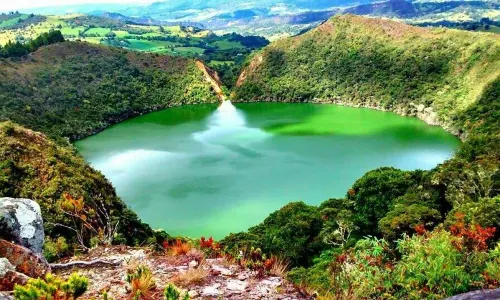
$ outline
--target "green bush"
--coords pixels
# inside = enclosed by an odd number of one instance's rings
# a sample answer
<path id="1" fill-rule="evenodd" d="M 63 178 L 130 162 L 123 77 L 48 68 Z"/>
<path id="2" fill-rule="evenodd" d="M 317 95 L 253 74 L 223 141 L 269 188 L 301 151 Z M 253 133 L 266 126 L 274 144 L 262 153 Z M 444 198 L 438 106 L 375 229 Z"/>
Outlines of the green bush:
<path id="1" fill-rule="evenodd" d="M 348 198 L 354 201 L 355 222 L 363 234 L 377 234 L 378 221 L 384 217 L 389 210 L 394 200 L 403 195 L 413 186 L 417 183 L 417 174 L 413 172 L 402 171 L 397 169 L 384 167 L 379 169 L 368 172 L 355 182 L 348 194 Z"/>
<path id="2" fill-rule="evenodd" d="M 169 285 L 165 287 L 164 294 L 164 299 L 167 300 L 181 300 L 179 299 L 185 300 L 189 300 L 190 298 L 187 292 L 186 294 L 185 292 L 184 296 L 181 297 L 181 293 L 173 284 L 169 284 Z"/>
<path id="3" fill-rule="evenodd" d="M 318 208 L 307 205 L 302 202 L 292 202 L 279 210 L 271 214 L 265 219 L 263 223 L 249 229 L 249 233 L 257 238 L 257 243 L 264 253 L 269 253 L 278 254 L 290 261 L 292 265 L 305 265 L 310 263 L 315 255 L 319 254 L 320 250 L 324 249 L 325 245 L 319 240 L 318 235 L 322 227 L 322 220 Z M 225 240 L 221 241 L 224 246 Z"/>
<path id="4" fill-rule="evenodd" d="M 52 262 L 58 259 L 59 258 L 66 256 L 70 254 L 70 247 L 67 243 L 65 238 L 63 237 L 59 237 L 55 239 L 49 238 L 51 237 L 46 237 L 45 240 L 43 252 L 44 256 L 47 260 L 47 261 Z"/>
<path id="5" fill-rule="evenodd" d="M 46 275 L 45 279 L 30 279 L 27 284 L 23 286 L 17 284 L 14 288 L 14 293 L 15 299 L 21 300 L 60 299 L 77 298 L 83 294 L 87 290 L 88 284 L 88 279 L 77 274 L 74 273 L 65 281 L 55 275 L 49 274 Z"/>

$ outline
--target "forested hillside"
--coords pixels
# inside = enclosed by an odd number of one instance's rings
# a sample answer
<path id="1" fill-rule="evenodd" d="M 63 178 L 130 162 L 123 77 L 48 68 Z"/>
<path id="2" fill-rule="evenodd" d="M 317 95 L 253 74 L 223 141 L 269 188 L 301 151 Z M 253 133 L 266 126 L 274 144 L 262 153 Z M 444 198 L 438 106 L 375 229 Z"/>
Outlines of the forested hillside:
<path id="1" fill-rule="evenodd" d="M 28 198 L 37 201 L 40 205 L 44 218 L 47 237 L 46 256 L 51 259 L 74 252 L 73 246 L 83 251 L 88 247 L 108 242 L 120 243 L 132 245 L 141 245 L 154 241 L 154 232 L 149 226 L 141 222 L 133 211 L 129 210 L 116 194 L 113 186 L 101 173 L 91 168 L 72 146 L 55 143 L 44 135 L 9 122 L 0 123 L 0 196 L 7 197 Z"/>
<path id="2" fill-rule="evenodd" d="M 218 100 L 203 72 L 196 64 L 194 60 L 170 56 L 140 53 L 80 42 L 65 42 L 44 47 L 24 57 L 0 60 L 0 120 L 10 120 L 34 130 L 41 131 L 53 136 L 75 139 L 89 135 L 112 124 L 133 116 L 175 105 L 214 102 Z"/>
<path id="3" fill-rule="evenodd" d="M 404 115 L 418 115 L 430 123 L 443 125 L 449 129 L 455 125 L 455 121 L 462 112 L 479 98 L 485 87 L 500 75 L 500 37 L 492 34 L 473 33 L 455 30 L 420 28 L 391 21 L 347 15 L 333 18 L 304 35 L 275 42 L 256 55 L 243 72 L 233 95 L 234 100 L 321 101 L 331 101 L 353 105 L 372 106 L 399 112 Z"/>
<path id="4" fill-rule="evenodd" d="M 244 101 L 298 101 L 331 102 L 390 110 L 406 115 L 416 115 L 431 123 L 440 124 L 463 137 L 463 141 L 453 158 L 429 171 L 404 171 L 391 168 L 382 168 L 368 172 L 354 183 L 343 199 L 329 199 L 317 207 L 298 202 L 289 204 L 271 215 L 262 223 L 244 232 L 228 236 L 222 242 L 229 250 L 244 247 L 259 247 L 266 253 L 280 253 L 296 267 L 289 273 L 289 278 L 309 289 L 318 291 L 327 299 L 439 299 L 471 290 L 498 287 L 500 280 L 500 151 L 500 40 L 495 35 L 477 34 L 450 30 L 417 28 L 393 22 L 350 16 L 335 17 L 312 31 L 301 36 L 273 43 L 255 56 L 241 75 L 232 99 Z"/>

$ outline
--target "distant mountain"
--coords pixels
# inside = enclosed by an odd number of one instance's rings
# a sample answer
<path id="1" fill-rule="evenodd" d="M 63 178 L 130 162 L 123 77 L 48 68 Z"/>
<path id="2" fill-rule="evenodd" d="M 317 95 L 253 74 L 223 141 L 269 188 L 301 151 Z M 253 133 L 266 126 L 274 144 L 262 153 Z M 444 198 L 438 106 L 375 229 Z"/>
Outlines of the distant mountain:
<path id="1" fill-rule="evenodd" d="M 103 11 L 93 11 L 89 15 L 97 16 L 108 19 L 111 19 L 119 21 L 130 24 L 149 25 L 154 25 L 173 26 L 177 25 L 184 26 L 189 26 L 198 28 L 203 29 L 204 25 L 198 22 L 188 22 L 190 21 L 182 22 L 177 22 L 159 21 L 151 18 L 145 17 L 132 17 L 121 14 L 120 13 Z"/>
<path id="2" fill-rule="evenodd" d="M 314 1 L 296 0 L 284 2 L 283 0 L 246 1 L 239 0 L 231 1 L 210 0 L 204 1 L 192 1 L 183 0 L 156 2 L 148 6 L 125 9 L 120 12 L 122 15 L 131 16 L 142 19 L 149 18 L 161 21 L 176 22 L 196 22 L 198 27 L 207 28 L 224 32 L 235 32 L 248 35 L 261 35 L 273 39 L 298 33 L 313 27 L 337 14 L 352 14 L 402 19 L 408 23 L 416 24 L 423 23 L 430 26 L 434 21 L 438 25 L 448 24 L 441 22 L 452 21 L 456 22 L 467 21 L 478 21 L 483 18 L 487 17 L 493 20 L 500 19 L 500 4 L 496 1 L 416 1 L 392 0 L 379 2 L 367 0 L 353 1 L 340 0 L 328 1 Z"/>

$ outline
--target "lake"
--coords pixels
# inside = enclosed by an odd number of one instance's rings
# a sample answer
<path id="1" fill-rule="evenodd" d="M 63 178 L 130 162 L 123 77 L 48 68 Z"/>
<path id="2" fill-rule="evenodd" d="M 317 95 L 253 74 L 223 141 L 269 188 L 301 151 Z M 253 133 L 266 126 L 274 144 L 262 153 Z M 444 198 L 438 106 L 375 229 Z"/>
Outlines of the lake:
<path id="1" fill-rule="evenodd" d="M 452 156 L 460 140 L 438 127 L 430 126 L 415 118 L 401 117 L 393 113 L 331 105 L 281 103 L 253 103 L 233 105 L 225 101 L 221 106 L 211 105 L 186 106 L 168 109 L 131 119 L 111 127 L 98 134 L 76 142 L 76 147 L 89 163 L 104 174 L 115 186 L 118 194 L 142 219 L 156 229 L 161 227 L 171 234 L 195 237 L 206 236 L 223 237 L 231 232 L 239 232 L 259 223 L 273 211 L 292 201 L 304 201 L 309 204 L 316 205 L 330 198 L 343 197 L 352 184 L 367 171 L 384 166 L 391 166 L 405 170 L 430 169 Z"/>

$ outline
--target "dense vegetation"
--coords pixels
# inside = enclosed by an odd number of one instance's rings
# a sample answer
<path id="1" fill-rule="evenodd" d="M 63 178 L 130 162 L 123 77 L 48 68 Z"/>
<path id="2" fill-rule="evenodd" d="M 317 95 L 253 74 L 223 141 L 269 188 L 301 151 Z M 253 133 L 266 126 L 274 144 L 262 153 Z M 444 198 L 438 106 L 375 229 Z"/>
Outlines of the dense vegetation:
<path id="1" fill-rule="evenodd" d="M 346 15 L 331 19 L 314 30 L 297 37 L 276 42 L 255 56 L 245 71 L 233 96 L 236 100 L 256 100 L 299 101 L 330 100 L 357 105 L 376 106 L 406 114 L 417 114 L 417 106 L 430 107 L 436 112 L 439 123 L 450 127 L 462 111 L 477 99 L 486 85 L 499 76 L 500 70 L 500 38 L 495 35 L 440 29 L 431 29 L 414 27 L 395 22 Z"/>
<path id="2" fill-rule="evenodd" d="M 19 41 L 13 42 L 9 41 L 5 46 L 0 45 L 0 58 L 19 57 L 35 51 L 41 47 L 65 41 L 60 31 L 50 31 L 50 32 L 42 34 L 36 38 L 26 43 L 20 43 Z"/>
<path id="3" fill-rule="evenodd" d="M 66 213 L 63 205 L 66 201 L 65 192 L 82 199 L 81 215 L 87 214 L 86 221 L 103 234 L 115 234 L 113 243 L 121 243 L 136 245 L 147 243 L 148 239 L 154 236 L 153 231 L 139 220 L 135 213 L 129 210 L 117 196 L 114 189 L 108 180 L 100 173 L 90 167 L 72 146 L 57 144 L 49 139 L 45 135 L 25 129 L 10 122 L 2 122 L 0 126 L 0 194 L 5 197 L 19 197 L 33 199 L 40 204 L 45 223 L 44 225 L 51 249 L 45 249 L 49 259 L 55 259 L 59 255 L 70 254 L 75 250 L 67 245 L 78 245 L 80 248 L 98 244 L 99 240 L 95 238 L 98 234 L 79 226 L 82 220 L 75 220 L 71 213 Z M 108 222 L 117 227 L 117 231 L 107 231 Z"/>
<path id="4" fill-rule="evenodd" d="M 139 114 L 175 105 L 217 101 L 211 86 L 193 61 L 183 58 L 139 53 L 78 42 L 65 42 L 42 48 L 30 55 L 17 59 L 0 60 L 0 120 L 11 120 L 28 128 L 43 132 L 53 137 L 67 137 L 74 139 L 89 135 L 109 125 Z"/>
<path id="5" fill-rule="evenodd" d="M 142 245 L 156 242 L 155 235 L 163 240 L 167 235 L 163 233 L 155 233 L 136 216 L 117 196 L 114 189 L 104 176 L 90 167 L 76 151 L 63 137 L 74 139 L 89 135 L 114 123 L 135 115 L 175 105 L 218 101 L 211 85 L 195 61 L 183 58 L 139 53 L 78 42 L 64 42 L 42 47 L 28 56 L 0 59 L 0 122 L 0 157 L 0 196 L 29 198 L 38 202 L 41 206 L 48 238 L 44 253 L 50 260 L 73 252 L 75 248 L 84 249 L 97 244 L 124 243 L 131 245 Z M 16 124 L 45 133 L 57 141 L 52 141 L 44 135 L 21 127 Z"/>
<path id="6" fill-rule="evenodd" d="M 345 16 L 333 19 L 311 32 L 295 38 L 275 43 L 266 48 L 249 63 L 233 96 L 237 99 L 291 101 L 318 101 L 332 99 L 351 104 L 361 104 L 366 101 L 371 105 L 412 114 L 413 105 L 422 104 L 435 110 L 442 123 L 462 134 L 464 141 L 453 158 L 429 171 L 403 171 L 392 168 L 381 168 L 367 173 L 353 184 L 343 199 L 331 199 L 316 207 L 294 202 L 272 214 L 262 223 L 247 232 L 229 235 L 221 243 L 228 249 L 259 247 L 266 253 L 281 254 L 295 266 L 289 274 L 290 279 L 311 289 L 319 290 L 322 295 L 334 299 L 385 298 L 403 299 L 426 298 L 437 299 L 474 289 L 500 287 L 500 153 L 500 43 L 498 37 L 446 30 L 430 31 L 390 22 Z"/>

